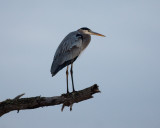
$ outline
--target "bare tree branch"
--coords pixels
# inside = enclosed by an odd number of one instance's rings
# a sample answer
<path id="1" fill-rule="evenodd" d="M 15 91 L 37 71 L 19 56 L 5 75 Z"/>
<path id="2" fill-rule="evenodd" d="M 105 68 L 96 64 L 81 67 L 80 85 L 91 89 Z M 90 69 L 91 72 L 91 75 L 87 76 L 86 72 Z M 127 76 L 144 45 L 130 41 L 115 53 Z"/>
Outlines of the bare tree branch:
<path id="1" fill-rule="evenodd" d="M 46 97 L 36 96 L 38 97 L 21 98 L 24 94 L 24 93 L 15 97 L 14 99 L 8 99 L 2 102 L 0 102 L 0 116 L 1 116 L 11 111 L 16 110 L 19 112 L 19 110 L 32 109 L 33 109 L 46 106 L 52 106 L 56 105 L 63 104 L 62 107 L 61 111 L 63 111 L 64 107 L 66 106 L 70 107 L 70 112 L 72 109 L 72 107 L 74 103 L 77 103 L 88 99 L 93 98 L 93 94 L 100 92 L 98 88 L 97 84 L 96 84 L 92 86 L 82 90 L 74 92 L 67 94 L 63 94 L 60 96 Z"/>

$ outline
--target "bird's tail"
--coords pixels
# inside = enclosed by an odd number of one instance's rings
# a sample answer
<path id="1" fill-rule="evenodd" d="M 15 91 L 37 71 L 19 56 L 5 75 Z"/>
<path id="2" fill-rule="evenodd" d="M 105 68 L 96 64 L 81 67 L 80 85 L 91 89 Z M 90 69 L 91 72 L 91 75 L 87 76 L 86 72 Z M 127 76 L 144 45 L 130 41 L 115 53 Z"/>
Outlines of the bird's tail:
<path id="1" fill-rule="evenodd" d="M 52 77 L 56 75 L 58 71 L 57 68 L 58 70 L 58 66 L 55 61 L 53 61 L 50 72 L 51 72 L 52 76 Z"/>
<path id="2" fill-rule="evenodd" d="M 54 76 L 62 69 L 66 66 L 67 66 L 72 63 L 76 60 L 78 56 L 74 58 L 74 59 L 66 61 L 62 64 L 61 65 L 56 62 L 58 61 L 54 60 L 51 67 L 51 71 L 52 77 Z"/>

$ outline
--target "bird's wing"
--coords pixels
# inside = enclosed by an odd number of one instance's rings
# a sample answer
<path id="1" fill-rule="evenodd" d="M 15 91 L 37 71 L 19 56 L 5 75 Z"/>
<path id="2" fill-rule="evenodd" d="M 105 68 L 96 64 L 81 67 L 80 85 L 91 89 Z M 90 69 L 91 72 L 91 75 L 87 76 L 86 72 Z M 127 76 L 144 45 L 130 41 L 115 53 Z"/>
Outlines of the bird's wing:
<path id="1" fill-rule="evenodd" d="M 81 34 L 77 32 L 72 32 L 66 36 L 60 44 L 57 49 L 55 54 L 51 69 L 52 76 L 53 76 L 60 70 L 71 63 L 78 57 L 82 50 L 82 44 L 83 38 Z"/>
<path id="2" fill-rule="evenodd" d="M 81 35 L 77 32 L 73 32 L 69 34 L 68 34 L 61 43 L 58 48 L 56 52 L 54 57 L 54 61 L 59 61 L 59 65 L 63 64 L 66 61 L 71 60 L 78 56 L 79 56 L 80 53 L 82 49 L 82 39 L 83 41 L 82 35 Z"/>

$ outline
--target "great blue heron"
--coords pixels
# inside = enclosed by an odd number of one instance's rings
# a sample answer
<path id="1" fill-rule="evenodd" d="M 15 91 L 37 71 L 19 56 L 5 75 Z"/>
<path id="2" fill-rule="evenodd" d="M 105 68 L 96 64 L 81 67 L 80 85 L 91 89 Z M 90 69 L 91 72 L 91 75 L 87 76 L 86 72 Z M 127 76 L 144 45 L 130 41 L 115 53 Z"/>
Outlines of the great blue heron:
<path id="1" fill-rule="evenodd" d="M 87 47 L 91 40 L 91 36 L 89 35 L 95 35 L 105 37 L 104 35 L 94 32 L 88 28 L 86 27 L 82 27 L 84 28 L 81 28 L 76 31 L 74 31 L 68 34 L 63 40 L 60 44 L 56 51 L 51 68 L 51 72 L 52 76 L 56 75 L 58 72 L 66 66 L 67 66 L 66 74 L 67 88 L 67 93 L 69 93 L 68 84 L 68 67 L 71 63 L 71 69 L 70 69 L 72 84 L 73 92 L 75 91 L 74 87 L 73 74 L 73 63 L 84 49 Z"/>

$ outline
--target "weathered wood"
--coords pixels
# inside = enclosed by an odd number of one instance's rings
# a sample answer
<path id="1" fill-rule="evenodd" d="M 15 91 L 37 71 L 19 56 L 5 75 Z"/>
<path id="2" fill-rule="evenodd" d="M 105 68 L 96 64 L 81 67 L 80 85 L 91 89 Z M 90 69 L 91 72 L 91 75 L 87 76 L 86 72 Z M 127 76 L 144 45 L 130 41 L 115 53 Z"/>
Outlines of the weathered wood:
<path id="1" fill-rule="evenodd" d="M 72 110 L 72 107 L 74 103 L 77 103 L 88 99 L 93 98 L 93 94 L 100 92 L 97 85 L 96 84 L 92 86 L 82 90 L 74 92 L 67 94 L 63 94 L 60 96 L 46 97 L 36 96 L 38 97 L 21 98 L 24 94 L 19 95 L 13 99 L 8 99 L 2 102 L 0 102 L 0 116 L 1 116 L 11 111 L 16 110 L 19 112 L 19 110 L 32 109 L 39 108 L 37 107 L 52 106 L 62 104 L 63 104 L 62 107 L 61 111 L 63 111 L 64 107 L 66 106 L 70 107 L 70 110 Z"/>

